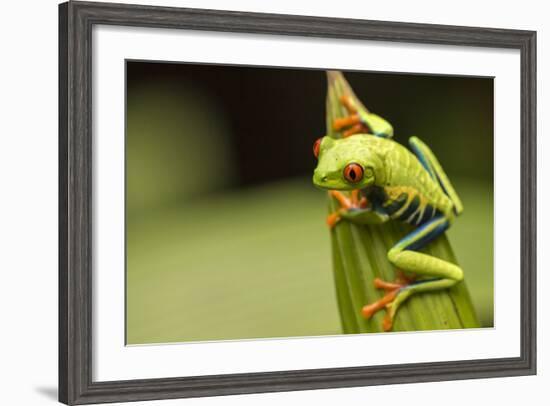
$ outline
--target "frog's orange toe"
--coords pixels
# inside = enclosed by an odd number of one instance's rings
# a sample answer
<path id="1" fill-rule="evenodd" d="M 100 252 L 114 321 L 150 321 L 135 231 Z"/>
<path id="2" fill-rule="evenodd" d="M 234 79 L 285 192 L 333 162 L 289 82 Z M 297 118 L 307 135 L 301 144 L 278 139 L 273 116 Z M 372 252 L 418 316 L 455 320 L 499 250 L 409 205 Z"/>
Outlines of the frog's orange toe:
<path id="1" fill-rule="evenodd" d="M 329 228 L 333 228 L 341 219 L 341 218 L 338 212 L 336 212 L 329 214 L 327 217 L 326 222 L 329 227 Z"/>
<path id="2" fill-rule="evenodd" d="M 412 279 L 405 276 L 403 273 L 399 272 L 398 276 L 394 282 L 388 282 L 376 277 L 373 282 L 374 286 L 378 289 L 383 289 L 387 292 L 382 298 L 370 304 L 363 307 L 362 312 L 363 316 L 368 319 L 378 311 L 384 308 L 387 308 L 387 313 L 382 322 L 382 327 L 384 331 L 388 331 L 392 329 L 393 323 L 393 319 L 391 311 L 391 306 L 393 301 L 399 292 L 410 283 Z"/>
<path id="3" fill-rule="evenodd" d="M 364 125 L 360 123 L 353 126 L 347 130 L 342 133 L 343 137 L 345 138 L 355 134 L 368 132 L 368 131 Z"/>
<path id="4" fill-rule="evenodd" d="M 338 118 L 334 120 L 333 125 L 333 129 L 337 131 L 338 131 L 344 128 L 356 125 L 360 123 L 360 119 L 359 115 L 355 114 L 353 114 L 342 118 Z"/>
<path id="5" fill-rule="evenodd" d="M 382 325 L 383 330 L 386 331 L 386 332 L 391 330 L 393 326 L 393 322 L 392 318 L 388 315 L 386 315 L 383 320 Z"/>
<path id="6" fill-rule="evenodd" d="M 396 282 L 390 282 L 384 281 L 379 278 L 375 278 L 373 282 L 374 285 L 377 289 L 394 290 L 402 288 L 404 285 L 400 283 Z"/>
<path id="7" fill-rule="evenodd" d="M 384 296 L 380 299 L 370 304 L 363 307 L 361 312 L 364 318 L 369 319 L 377 312 L 385 308 L 387 304 L 391 303 L 394 299 L 400 289 L 396 289 L 389 292 Z"/>
<path id="8" fill-rule="evenodd" d="M 340 97 L 340 101 L 347 111 L 351 114 L 355 113 L 357 110 L 355 106 L 352 97 L 349 95 L 345 94 Z"/>
<path id="9" fill-rule="evenodd" d="M 378 310 L 381 310 L 376 306 L 374 305 L 377 303 L 372 303 L 374 304 L 366 305 L 363 307 L 361 312 L 363 317 L 366 319 L 370 319 Z"/>

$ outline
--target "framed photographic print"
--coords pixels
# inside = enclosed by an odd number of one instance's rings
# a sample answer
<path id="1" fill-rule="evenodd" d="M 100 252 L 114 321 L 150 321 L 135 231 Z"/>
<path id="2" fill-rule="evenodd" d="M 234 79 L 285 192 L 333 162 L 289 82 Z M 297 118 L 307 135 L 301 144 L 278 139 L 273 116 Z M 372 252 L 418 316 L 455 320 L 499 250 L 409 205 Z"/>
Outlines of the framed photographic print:
<path id="1" fill-rule="evenodd" d="M 60 5 L 59 103 L 60 251 L 59 399 L 66 404 L 97 403 L 536 374 L 535 79 L 535 32 L 526 31 L 97 3 L 69 2 Z"/>

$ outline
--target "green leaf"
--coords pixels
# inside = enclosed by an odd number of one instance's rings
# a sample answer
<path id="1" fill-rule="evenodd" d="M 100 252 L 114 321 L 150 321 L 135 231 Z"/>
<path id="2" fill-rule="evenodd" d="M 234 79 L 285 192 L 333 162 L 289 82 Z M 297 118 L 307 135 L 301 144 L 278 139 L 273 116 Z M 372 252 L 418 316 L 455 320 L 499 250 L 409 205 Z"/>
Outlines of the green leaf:
<path id="1" fill-rule="evenodd" d="M 378 312 L 368 321 L 361 316 L 361 307 L 382 297 L 384 292 L 373 287 L 373 281 L 376 277 L 390 281 L 395 279 L 395 269 L 387 258 L 387 252 L 396 242 L 413 229 L 412 226 L 392 221 L 381 225 L 357 225 L 342 219 L 331 231 L 334 278 L 341 322 L 344 333 L 358 333 L 381 332 L 384 312 Z M 394 320 L 393 331 L 405 331 L 455 329 L 480 327 L 464 280 L 448 290 L 418 294 L 411 297 L 400 307 Z M 353 97 L 356 105 L 362 105 L 340 71 L 330 71 L 326 73 L 328 78 L 327 111 L 327 135 L 337 138 L 341 136 L 331 128 L 333 120 L 348 115 L 339 100 L 343 94 Z M 453 263 L 458 263 L 447 238 L 444 234 L 421 251 Z M 333 212 L 339 207 L 337 201 L 329 197 L 329 212 Z"/>

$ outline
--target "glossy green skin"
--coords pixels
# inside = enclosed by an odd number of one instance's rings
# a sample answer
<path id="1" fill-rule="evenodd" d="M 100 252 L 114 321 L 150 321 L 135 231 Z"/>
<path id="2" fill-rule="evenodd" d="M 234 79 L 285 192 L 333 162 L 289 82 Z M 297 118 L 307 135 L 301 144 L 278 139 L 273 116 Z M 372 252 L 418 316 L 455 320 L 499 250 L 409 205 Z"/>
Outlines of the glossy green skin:
<path id="1" fill-rule="evenodd" d="M 399 306 L 410 296 L 417 293 L 449 288 L 463 279 L 463 270 L 455 264 L 418 252 L 420 248 L 444 232 L 462 210 L 462 204 L 437 159 L 428 147 L 415 137 L 411 138 L 410 143 L 416 155 L 403 146 L 390 139 L 391 133 L 380 136 L 369 134 L 356 134 L 346 138 L 336 139 L 325 135 L 321 142 L 318 157 L 318 164 L 314 172 L 313 181 L 316 186 L 325 189 L 346 191 L 350 190 L 361 189 L 368 200 L 373 196 L 374 202 L 369 201 L 367 208 L 340 209 L 340 217 L 358 224 L 379 224 L 393 219 L 407 222 L 418 227 L 393 246 L 388 253 L 388 260 L 399 269 L 419 275 L 421 282 L 402 287 L 388 309 L 388 318 L 393 319 Z M 354 182 L 346 180 L 343 170 L 351 163 L 359 164 L 363 169 L 363 177 Z"/>
<path id="2" fill-rule="evenodd" d="M 415 155 L 402 145 L 388 138 L 384 138 L 367 134 L 357 134 L 347 138 L 337 139 L 327 136 L 323 138 L 320 146 L 319 159 L 317 167 L 314 172 L 313 181 L 315 185 L 321 188 L 333 190 L 342 190 L 365 189 L 371 186 L 376 186 L 389 190 L 395 191 L 400 189 L 420 195 L 426 202 L 439 210 L 451 223 L 454 219 L 453 204 L 449 197 L 443 192 L 439 184 L 430 174 L 420 162 Z M 355 183 L 348 182 L 343 175 L 345 167 L 352 162 L 362 165 L 364 172 L 363 179 Z"/>

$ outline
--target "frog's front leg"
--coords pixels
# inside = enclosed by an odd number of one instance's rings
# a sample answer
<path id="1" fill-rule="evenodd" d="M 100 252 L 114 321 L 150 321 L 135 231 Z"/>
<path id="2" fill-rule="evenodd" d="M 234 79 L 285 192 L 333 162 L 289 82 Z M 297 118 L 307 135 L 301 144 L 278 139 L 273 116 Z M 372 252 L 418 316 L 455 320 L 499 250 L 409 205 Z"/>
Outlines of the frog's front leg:
<path id="1" fill-rule="evenodd" d="M 358 133 L 369 134 L 373 134 L 380 137 L 387 138 L 391 138 L 393 135 L 393 128 L 387 121 L 375 114 L 371 113 L 359 105 L 356 105 L 353 98 L 349 95 L 342 95 L 340 101 L 348 113 L 348 116 L 336 119 L 333 122 L 333 129 L 336 131 L 342 131 L 342 135 L 344 138 Z"/>
<path id="2" fill-rule="evenodd" d="M 342 95 L 340 101 L 348 113 L 348 116 L 346 117 L 335 119 L 333 123 L 333 129 L 337 131 L 343 130 L 343 137 L 347 137 L 354 134 L 361 133 L 368 133 L 369 129 L 362 119 L 360 112 L 358 111 L 353 102 L 351 97 L 347 95 Z"/>
<path id="3" fill-rule="evenodd" d="M 357 224 L 380 224 L 387 221 L 389 218 L 386 213 L 379 212 L 369 207 L 366 197 L 362 196 L 360 190 L 353 190 L 349 197 L 340 191 L 332 190 L 328 193 L 339 202 L 340 208 L 327 216 L 327 223 L 331 229 L 342 219 L 348 220 Z"/>

